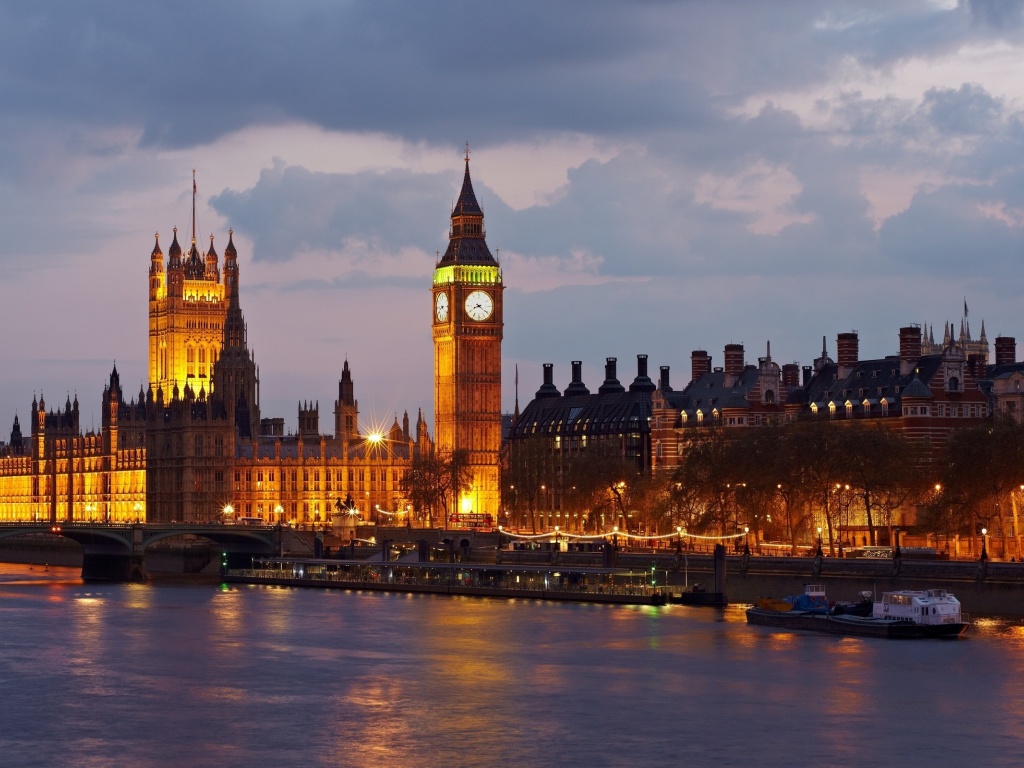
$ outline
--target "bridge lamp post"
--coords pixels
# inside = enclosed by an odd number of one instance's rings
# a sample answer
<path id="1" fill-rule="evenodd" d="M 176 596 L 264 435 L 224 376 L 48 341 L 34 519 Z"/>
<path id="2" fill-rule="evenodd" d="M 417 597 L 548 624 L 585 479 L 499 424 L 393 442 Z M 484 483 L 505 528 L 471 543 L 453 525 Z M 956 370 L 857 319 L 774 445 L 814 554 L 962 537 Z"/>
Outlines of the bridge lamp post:
<path id="1" fill-rule="evenodd" d="M 225 518 L 232 517 L 234 513 L 234 507 L 230 504 L 226 504 L 223 508 L 223 514 Z"/>
<path id="2" fill-rule="evenodd" d="M 278 524 L 283 524 L 284 520 L 284 507 L 279 503 L 274 507 L 274 512 L 277 517 Z"/>
<path id="3" fill-rule="evenodd" d="M 137 501 L 134 505 L 133 509 L 135 516 L 135 522 L 140 524 L 141 520 L 141 515 L 140 515 L 142 507 L 140 503 Z"/>

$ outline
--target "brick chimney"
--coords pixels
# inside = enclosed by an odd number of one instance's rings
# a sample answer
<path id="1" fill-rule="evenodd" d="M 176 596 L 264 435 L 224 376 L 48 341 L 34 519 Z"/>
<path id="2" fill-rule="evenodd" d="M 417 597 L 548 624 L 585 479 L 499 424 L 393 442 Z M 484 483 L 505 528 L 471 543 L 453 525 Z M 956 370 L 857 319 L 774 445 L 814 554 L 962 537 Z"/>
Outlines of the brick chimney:
<path id="1" fill-rule="evenodd" d="M 975 379 L 980 379 L 984 377 L 987 360 L 985 355 L 981 353 L 971 353 L 967 357 L 968 368 Z"/>
<path id="2" fill-rule="evenodd" d="M 788 363 L 783 365 L 782 369 L 783 385 L 786 389 L 794 389 L 800 387 L 800 371 L 798 363 Z"/>
<path id="3" fill-rule="evenodd" d="M 899 353 L 900 371 L 901 376 L 909 375 L 914 369 L 921 357 L 922 342 L 921 327 L 916 325 L 901 327 L 899 331 L 900 347 Z"/>
<path id="4" fill-rule="evenodd" d="M 837 378 L 844 379 L 851 374 L 856 367 L 859 360 L 859 343 L 857 331 L 838 334 L 837 341 L 837 362 L 839 369 Z"/>
<path id="5" fill-rule="evenodd" d="M 705 350 L 695 350 L 691 352 L 691 382 L 695 381 L 704 375 L 711 372 L 711 358 Z"/>
<path id="6" fill-rule="evenodd" d="M 724 349 L 724 370 L 727 376 L 738 377 L 742 374 L 744 367 L 744 348 L 742 344 L 736 344 L 727 344 Z"/>
<path id="7" fill-rule="evenodd" d="M 1015 352 L 1016 346 L 1015 337 L 998 336 L 995 340 L 995 361 L 996 365 L 1010 365 L 1015 363 Z"/>

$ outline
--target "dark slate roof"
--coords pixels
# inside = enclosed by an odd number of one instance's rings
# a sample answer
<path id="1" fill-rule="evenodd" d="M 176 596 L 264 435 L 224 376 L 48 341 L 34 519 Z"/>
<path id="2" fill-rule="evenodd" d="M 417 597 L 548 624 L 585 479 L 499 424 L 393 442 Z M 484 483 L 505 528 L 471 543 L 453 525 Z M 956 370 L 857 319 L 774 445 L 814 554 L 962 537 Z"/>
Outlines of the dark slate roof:
<path id="1" fill-rule="evenodd" d="M 932 395 L 931 391 L 927 386 L 922 383 L 920 379 L 915 376 L 909 384 L 901 391 L 900 396 L 906 398 L 926 398 L 931 399 Z"/>
<path id="2" fill-rule="evenodd" d="M 484 238 L 472 236 L 461 236 L 451 238 L 447 249 L 438 265 L 457 264 L 467 264 L 498 265 L 492 254 L 491 254 Z"/>
<path id="3" fill-rule="evenodd" d="M 885 398 L 891 403 L 897 403 L 906 389 L 916 377 L 927 390 L 926 382 L 930 382 L 938 371 L 942 363 L 942 355 L 928 355 L 920 358 L 914 370 L 906 375 L 900 375 L 900 360 L 894 356 L 881 359 L 860 361 L 846 378 L 842 380 L 833 380 L 817 387 L 809 395 L 810 402 L 827 402 L 831 400 L 838 402 Z M 814 380 L 809 388 L 814 387 Z"/>
<path id="4" fill-rule="evenodd" d="M 750 408 L 750 402 L 745 395 L 758 383 L 759 371 L 757 367 L 751 365 L 745 367 L 741 374 L 731 386 L 726 386 L 726 373 L 721 369 L 703 375 L 693 381 L 682 391 L 668 391 L 664 393 L 665 400 L 673 407 L 679 410 L 694 411 L 698 409 L 710 410 L 714 408 Z"/>
<path id="5" fill-rule="evenodd" d="M 539 398 L 532 401 L 523 411 L 519 419 L 511 427 L 509 437 L 513 439 L 530 437 L 536 435 L 603 435 L 633 433 L 650 434 L 651 396 L 650 392 L 620 392 L 616 393 Z"/>
<path id="6" fill-rule="evenodd" d="M 453 216 L 462 215 L 476 215 L 483 216 L 483 212 L 477 201 L 472 185 L 469 169 L 469 162 L 467 158 L 466 162 L 463 185 L 457 202 L 453 211 Z"/>

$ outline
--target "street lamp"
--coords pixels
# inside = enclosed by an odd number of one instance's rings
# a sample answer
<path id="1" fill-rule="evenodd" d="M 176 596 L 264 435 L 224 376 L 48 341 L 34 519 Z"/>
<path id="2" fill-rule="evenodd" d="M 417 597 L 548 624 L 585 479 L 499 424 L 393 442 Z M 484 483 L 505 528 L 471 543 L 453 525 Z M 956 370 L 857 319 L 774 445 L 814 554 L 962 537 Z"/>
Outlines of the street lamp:
<path id="1" fill-rule="evenodd" d="M 981 532 L 983 537 L 982 546 L 980 557 L 981 562 L 987 561 L 988 557 L 987 552 L 987 528 L 982 527 Z"/>
<path id="2" fill-rule="evenodd" d="M 141 522 L 141 515 L 140 515 L 142 507 L 140 503 L 136 502 L 134 505 L 133 510 L 135 514 L 135 522 L 137 523 Z"/>
<path id="3" fill-rule="evenodd" d="M 228 518 L 233 516 L 234 512 L 233 506 L 229 503 L 223 507 L 223 512 L 224 518 Z"/>
<path id="4" fill-rule="evenodd" d="M 283 518 L 284 508 L 279 502 L 274 508 L 274 512 L 277 517 L 277 521 L 279 524 L 283 523 Z"/>
<path id="5" fill-rule="evenodd" d="M 744 526 L 744 548 L 743 555 L 750 555 L 749 540 L 749 526 Z"/>
<path id="6" fill-rule="evenodd" d="M 816 557 L 822 557 L 822 530 L 821 526 L 817 526 L 817 542 Z"/>

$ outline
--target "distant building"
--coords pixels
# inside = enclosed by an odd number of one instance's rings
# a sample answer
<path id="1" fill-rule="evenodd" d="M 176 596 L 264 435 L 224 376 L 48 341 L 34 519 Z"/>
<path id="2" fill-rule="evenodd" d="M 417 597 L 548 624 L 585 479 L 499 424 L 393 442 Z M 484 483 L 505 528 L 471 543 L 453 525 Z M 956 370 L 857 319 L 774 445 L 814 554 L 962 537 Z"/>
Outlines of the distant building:
<path id="1" fill-rule="evenodd" d="M 10 442 L 0 450 L 0 521 L 218 522 L 243 517 L 298 525 L 326 523 L 337 506 L 347 500 L 367 520 L 384 520 L 408 511 L 401 484 L 415 453 L 430 450 L 432 442 L 421 412 L 411 431 L 408 414 L 379 430 L 360 425 L 349 361 L 344 361 L 334 413 L 334 434 L 320 434 L 318 403 L 300 404 L 298 435 L 285 435 L 281 418 L 260 418 L 259 373 L 249 346 L 241 305 L 237 253 L 230 230 L 222 274 L 213 242 L 204 256 L 196 248 L 194 198 L 191 248 L 184 255 L 175 235 L 165 264 L 158 237 L 149 258 L 149 388 L 126 402 L 115 365 L 103 394 L 102 431 L 82 433 L 77 396 L 61 410 L 47 411 L 42 395 L 31 403 L 31 436 L 23 437 L 19 417 L 15 416 Z M 495 295 L 500 319 L 500 289 Z"/>
<path id="2" fill-rule="evenodd" d="M 655 451 L 658 469 L 670 470 L 679 464 L 691 431 L 710 425 L 732 428 L 748 428 L 803 419 L 820 419 L 839 424 L 871 422 L 899 431 L 922 446 L 926 460 L 939 456 L 953 429 L 980 421 L 989 414 L 989 399 L 979 382 L 986 370 L 975 357 L 974 364 L 955 342 L 934 354 L 923 355 L 921 326 L 909 325 L 899 330 L 899 354 L 879 359 L 860 360 L 857 332 L 840 333 L 837 340 L 837 361 L 832 361 L 823 345 L 822 355 L 803 369 L 803 381 L 798 383 L 797 365 L 776 366 L 767 355 L 754 366 L 742 362 L 742 349 L 726 349 L 726 368 L 702 371 L 702 352 L 694 352 L 694 376 L 682 393 L 660 391 L 654 394 Z"/>

